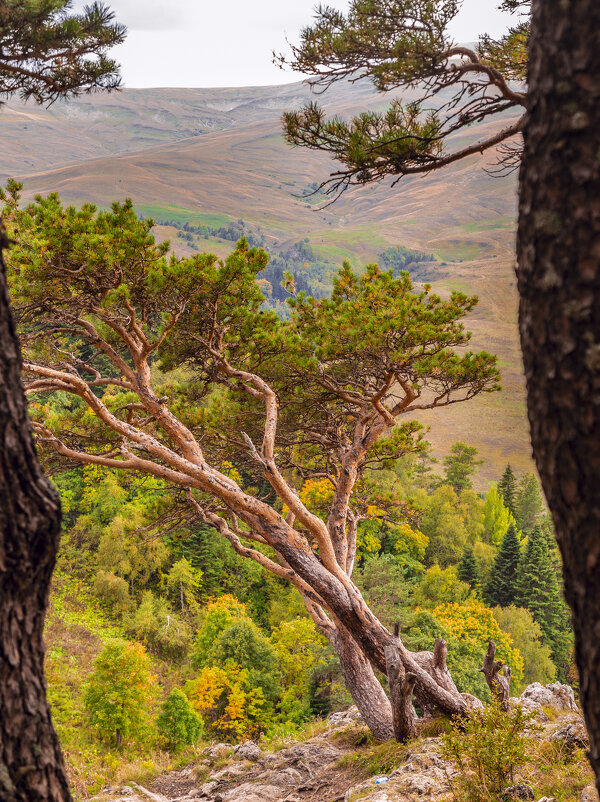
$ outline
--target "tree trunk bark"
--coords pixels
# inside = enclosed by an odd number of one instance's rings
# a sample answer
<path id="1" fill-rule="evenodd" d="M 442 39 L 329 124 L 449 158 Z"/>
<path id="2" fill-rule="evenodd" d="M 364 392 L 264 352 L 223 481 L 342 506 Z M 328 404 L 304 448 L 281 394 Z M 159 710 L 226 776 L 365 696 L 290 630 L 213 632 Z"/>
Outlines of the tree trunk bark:
<path id="1" fill-rule="evenodd" d="M 371 666 L 350 634 L 342 625 L 337 624 L 334 634 L 329 636 L 339 658 L 346 686 L 354 701 L 363 719 L 375 737 L 381 741 L 387 741 L 394 737 L 394 731 L 392 723 L 392 711 L 390 703 L 381 684 L 376 677 Z"/>
<path id="2" fill-rule="evenodd" d="M 387 646 L 385 652 L 393 722 L 394 737 L 397 741 L 402 742 L 415 737 L 417 732 L 416 723 L 416 714 L 412 703 L 412 699 L 415 677 L 405 671 L 397 646 Z"/>
<path id="3" fill-rule="evenodd" d="M 51 721 L 43 670 L 44 650 L 42 636 L 51 575 L 54 567 L 60 529 L 60 504 L 57 493 L 43 474 L 35 452 L 21 379 L 21 361 L 17 338 L 10 312 L 2 248 L 6 246 L 5 234 L 0 230 L 0 611 L 0 798 L 5 802 L 64 802 L 71 799 L 59 743 Z"/>
<path id="4" fill-rule="evenodd" d="M 497 700 L 501 708 L 505 711 L 509 711 L 510 689 L 510 683 L 512 672 L 509 666 L 505 666 L 501 660 L 495 661 L 496 647 L 494 640 L 490 640 L 483 663 L 483 667 L 479 669 L 484 675 L 493 698 Z M 503 674 L 500 673 L 503 668 Z"/>
<path id="5" fill-rule="evenodd" d="M 576 658 L 580 677 L 581 698 L 590 739 L 589 757 L 600 789 L 600 586 L 600 429 L 599 425 L 600 379 L 600 5 L 596 0 L 533 0 L 529 68 L 528 116 L 524 132 L 525 148 L 521 171 L 518 245 L 521 340 L 527 381 L 528 409 L 534 455 L 553 519 L 563 559 L 566 597 L 573 614 Z"/>

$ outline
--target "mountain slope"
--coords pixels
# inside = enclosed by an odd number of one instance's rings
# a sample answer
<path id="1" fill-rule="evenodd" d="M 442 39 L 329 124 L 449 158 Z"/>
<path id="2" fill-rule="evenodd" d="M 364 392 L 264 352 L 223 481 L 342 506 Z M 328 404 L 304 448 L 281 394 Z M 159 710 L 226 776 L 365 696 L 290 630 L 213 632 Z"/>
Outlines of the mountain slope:
<path id="1" fill-rule="evenodd" d="M 321 209 L 323 196 L 307 196 L 336 166 L 327 156 L 285 145 L 278 122 L 283 109 L 293 107 L 310 96 L 304 84 L 255 89 L 205 90 L 127 90 L 116 95 L 87 98 L 45 110 L 14 104 L 3 113 L 5 149 L 0 170 L 16 165 L 27 195 L 57 191 L 69 202 L 91 201 L 105 207 L 115 200 L 130 196 L 141 213 L 157 220 L 218 226 L 243 218 L 250 230 L 260 231 L 271 249 L 285 248 L 306 236 L 315 250 L 338 264 L 347 257 L 355 266 L 376 260 L 384 248 L 398 244 L 435 253 L 440 263 L 433 277 L 436 291 L 460 290 L 479 294 L 481 302 L 467 324 L 474 332 L 473 345 L 500 355 L 504 392 L 423 415 L 437 454 L 459 439 L 475 444 L 489 464 L 488 476 L 497 475 L 508 460 L 517 468 L 531 470 L 531 463 L 516 315 L 517 302 L 513 268 L 516 189 L 514 176 L 499 178 L 486 173 L 498 157 L 493 153 L 475 156 L 438 173 L 402 179 L 396 186 L 382 185 L 350 189 L 333 205 Z M 345 116 L 387 100 L 366 84 L 344 84 L 320 98 L 331 111 Z M 471 129 L 475 140 L 506 124 L 508 118 Z M 205 247 L 223 255 L 233 243 L 210 238 Z M 174 236 L 175 229 L 161 226 L 159 236 Z M 37 169 L 26 169 L 34 153 Z M 33 115 L 24 129 L 23 114 Z M 452 143 L 458 148 L 465 140 L 463 136 Z M 177 249 L 186 253 L 186 246 L 177 241 Z"/>

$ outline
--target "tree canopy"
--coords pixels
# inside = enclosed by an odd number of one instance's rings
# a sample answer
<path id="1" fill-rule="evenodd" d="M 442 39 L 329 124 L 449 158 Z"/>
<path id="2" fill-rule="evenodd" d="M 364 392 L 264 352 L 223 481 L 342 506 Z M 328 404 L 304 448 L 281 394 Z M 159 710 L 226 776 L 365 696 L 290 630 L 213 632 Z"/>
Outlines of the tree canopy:
<path id="1" fill-rule="evenodd" d="M 1 0 L 0 5 L 0 95 L 10 96 L 18 93 L 24 99 L 32 98 L 40 104 L 94 90 L 113 90 L 120 86 L 119 66 L 107 54 L 109 49 L 123 42 L 126 32 L 125 26 L 114 22 L 114 13 L 100 1 L 84 7 L 81 13 L 72 13 L 73 0 Z"/>
<path id="2" fill-rule="evenodd" d="M 370 79 L 379 91 L 408 90 L 417 98 L 405 103 L 395 97 L 384 112 L 365 111 L 348 121 L 338 117 L 328 119 L 316 101 L 283 116 L 284 132 L 289 143 L 329 152 L 342 164 L 331 176 L 328 192 L 335 194 L 353 184 L 365 184 L 390 176 L 425 173 L 505 142 L 506 166 L 513 165 L 520 146 L 509 143 L 522 130 L 525 99 L 521 81 L 525 80 L 529 23 L 521 18 L 499 41 L 483 35 L 475 49 L 454 43 L 447 28 L 460 9 L 459 0 L 352 0 L 347 15 L 328 6 L 318 6 L 315 23 L 303 29 L 299 45 L 291 47 L 291 57 L 276 54 L 275 61 L 307 75 L 316 91 L 322 91 L 336 81 Z M 473 124 L 512 111 L 500 129 L 458 149 L 451 144 L 453 134 L 465 131 Z M 502 7 L 519 15 L 529 4 L 506 0 Z"/>

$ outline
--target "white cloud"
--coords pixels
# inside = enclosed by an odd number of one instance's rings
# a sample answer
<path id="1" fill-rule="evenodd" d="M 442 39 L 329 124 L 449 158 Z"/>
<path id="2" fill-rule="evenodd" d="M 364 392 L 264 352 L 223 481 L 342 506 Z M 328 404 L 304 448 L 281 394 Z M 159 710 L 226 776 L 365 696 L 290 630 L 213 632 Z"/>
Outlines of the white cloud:
<path id="1" fill-rule="evenodd" d="M 300 75 L 279 70 L 271 61 L 271 51 L 286 50 L 286 38 L 296 42 L 300 29 L 310 23 L 314 14 L 315 0 L 197 0 L 107 0 L 119 20 L 128 26 L 129 33 L 125 44 L 115 50 L 114 56 L 121 61 L 125 85 L 131 87 L 168 86 L 202 87 L 275 84 L 298 80 Z M 496 7 L 498 0 L 464 0 L 462 11 L 451 25 L 451 33 L 458 41 L 474 41 L 482 31 L 499 36 L 510 21 L 509 16 L 498 11 Z M 348 7 L 348 0 L 327 0 L 329 4 L 344 10 Z"/>

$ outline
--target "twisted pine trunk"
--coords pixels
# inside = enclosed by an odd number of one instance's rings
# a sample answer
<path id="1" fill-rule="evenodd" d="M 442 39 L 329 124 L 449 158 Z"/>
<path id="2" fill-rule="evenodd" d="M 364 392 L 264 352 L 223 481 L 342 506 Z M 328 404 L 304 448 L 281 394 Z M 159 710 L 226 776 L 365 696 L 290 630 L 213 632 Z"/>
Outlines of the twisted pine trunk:
<path id="1" fill-rule="evenodd" d="M 42 631 L 51 575 L 54 567 L 60 528 L 60 503 L 56 492 L 43 474 L 34 449 L 21 378 L 21 361 L 16 334 L 10 313 L 2 249 L 6 245 L 4 234 L 0 231 L 0 395 L 0 775 L 0 799 L 4 802 L 65 802 L 71 799 L 59 744 L 52 724 L 44 680 Z"/>
<path id="2" fill-rule="evenodd" d="M 534 0 L 530 49 L 528 116 L 525 129 L 525 152 L 521 171 L 518 244 L 521 340 L 527 381 L 529 419 L 534 453 L 548 503 L 552 513 L 563 559 L 566 597 L 572 609 L 582 702 L 590 739 L 589 757 L 600 789 L 600 443 L 600 4 L 597 0 Z"/>
<path id="3" fill-rule="evenodd" d="M 335 630 L 335 634 L 330 638 L 339 659 L 346 686 L 362 717 L 377 740 L 384 741 L 390 740 L 394 735 L 392 720 L 392 708 L 381 684 L 376 677 L 372 667 L 348 631 L 342 625 L 338 624 Z"/>

